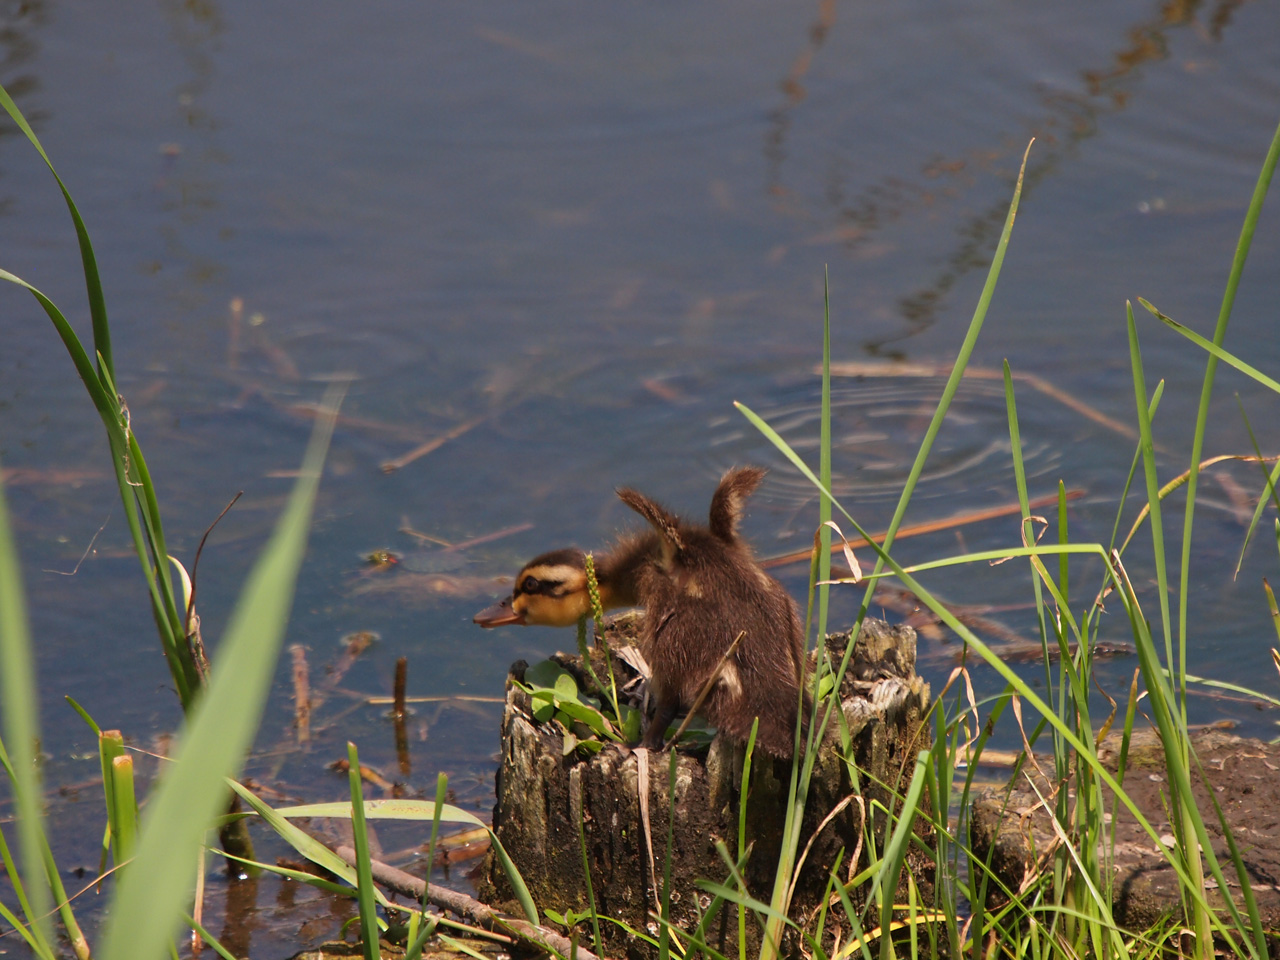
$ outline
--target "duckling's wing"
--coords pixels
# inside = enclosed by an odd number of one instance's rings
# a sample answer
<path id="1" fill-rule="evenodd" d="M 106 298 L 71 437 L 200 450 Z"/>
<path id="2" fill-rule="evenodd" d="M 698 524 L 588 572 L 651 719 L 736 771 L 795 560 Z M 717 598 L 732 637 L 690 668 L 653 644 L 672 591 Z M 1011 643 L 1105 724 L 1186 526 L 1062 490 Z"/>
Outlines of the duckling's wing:
<path id="1" fill-rule="evenodd" d="M 675 517 L 654 501 L 637 491 L 627 488 L 619 488 L 616 492 L 620 499 L 643 517 L 652 525 L 657 533 L 662 546 L 661 564 L 664 569 L 669 571 L 672 567 L 675 559 L 685 548 L 685 543 L 679 532 L 679 522 Z"/>
<path id="2" fill-rule="evenodd" d="M 737 536 L 737 525 L 742 513 L 746 500 L 762 481 L 767 471 L 757 467 L 734 467 L 724 474 L 712 498 L 710 509 L 709 528 L 716 537 L 727 542 L 733 542 Z"/>

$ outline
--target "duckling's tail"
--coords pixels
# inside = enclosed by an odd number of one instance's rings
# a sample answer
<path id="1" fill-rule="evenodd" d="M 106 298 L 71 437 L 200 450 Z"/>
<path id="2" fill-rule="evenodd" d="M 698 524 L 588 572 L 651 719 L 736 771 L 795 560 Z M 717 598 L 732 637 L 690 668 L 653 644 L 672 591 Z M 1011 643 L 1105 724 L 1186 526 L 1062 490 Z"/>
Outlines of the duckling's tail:
<path id="1" fill-rule="evenodd" d="M 662 543 L 662 564 L 665 569 L 670 569 L 676 557 L 684 551 L 686 546 L 680 532 L 678 519 L 657 503 L 639 492 L 629 488 L 620 488 L 616 491 L 619 498 L 648 521 L 655 529 Z"/>
<path id="2" fill-rule="evenodd" d="M 716 537 L 726 542 L 733 542 L 737 536 L 737 526 L 747 499 L 759 485 L 766 473 L 764 469 L 756 467 L 733 467 L 723 475 L 711 501 L 709 521 L 709 528 Z"/>

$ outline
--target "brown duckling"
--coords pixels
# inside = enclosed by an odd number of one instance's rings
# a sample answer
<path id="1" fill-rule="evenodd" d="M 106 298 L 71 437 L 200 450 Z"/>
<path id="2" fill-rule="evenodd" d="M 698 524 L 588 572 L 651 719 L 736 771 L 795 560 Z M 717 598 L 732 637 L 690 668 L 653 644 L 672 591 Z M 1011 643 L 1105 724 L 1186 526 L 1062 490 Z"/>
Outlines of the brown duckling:
<path id="1" fill-rule="evenodd" d="M 542 554 L 525 564 L 516 577 L 512 595 L 475 615 L 473 622 L 487 628 L 510 624 L 556 626 L 570 626 L 592 613 L 585 569 L 585 554 L 577 548 L 566 548 Z M 636 590 L 639 567 L 647 563 L 657 552 L 659 545 L 657 536 L 650 533 L 622 537 L 611 550 L 593 560 L 602 606 L 605 610 L 641 605 Z"/>
<path id="2" fill-rule="evenodd" d="M 736 529 L 745 501 L 765 475 L 760 468 L 734 468 L 723 476 L 713 496 L 707 527 L 683 521 L 635 490 L 619 489 L 618 496 L 648 521 L 653 530 L 625 537 L 595 563 L 604 607 L 641 605 L 646 609 L 640 648 L 651 667 L 655 710 L 641 745 L 660 749 L 666 729 L 681 709 L 689 710 L 717 667 L 720 671 L 700 710 L 707 721 L 740 743 L 748 738 L 753 721 L 759 716 L 757 747 L 774 756 L 792 755 L 804 653 L 803 633 L 796 605 L 785 588 L 761 568 Z M 521 569 L 511 598 L 475 616 L 483 627 L 511 623 L 570 625 L 589 610 L 582 552 L 562 549 L 539 556 Z M 722 659 L 740 632 L 743 636 L 734 655 L 721 666 Z"/>

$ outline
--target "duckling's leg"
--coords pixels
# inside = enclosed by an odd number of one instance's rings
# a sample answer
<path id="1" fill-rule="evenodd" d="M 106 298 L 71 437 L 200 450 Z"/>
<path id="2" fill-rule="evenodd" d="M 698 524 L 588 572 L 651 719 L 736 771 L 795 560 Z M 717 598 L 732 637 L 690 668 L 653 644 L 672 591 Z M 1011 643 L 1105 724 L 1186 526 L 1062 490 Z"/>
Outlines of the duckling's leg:
<path id="1" fill-rule="evenodd" d="M 652 750 L 661 750 L 664 745 L 665 732 L 677 715 L 680 707 L 680 700 L 678 694 L 665 691 L 657 695 L 654 714 L 639 745 Z"/>

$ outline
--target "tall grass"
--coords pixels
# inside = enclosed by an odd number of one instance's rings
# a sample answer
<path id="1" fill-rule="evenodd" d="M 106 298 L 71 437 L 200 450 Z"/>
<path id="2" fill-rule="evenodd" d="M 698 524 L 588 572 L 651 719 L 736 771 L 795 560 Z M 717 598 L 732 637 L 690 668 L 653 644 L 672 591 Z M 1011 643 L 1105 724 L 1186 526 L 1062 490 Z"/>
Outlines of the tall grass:
<path id="1" fill-rule="evenodd" d="M 937 560 L 905 569 L 891 557 L 893 540 L 977 340 L 993 294 L 1019 203 L 1021 173 L 984 289 L 881 546 L 871 543 L 878 556 L 853 630 L 861 626 L 876 581 L 893 575 L 1007 682 L 984 728 L 971 697 L 948 714 L 943 699 L 934 706 L 937 737 L 932 750 L 922 752 L 897 814 L 897 827 L 869 877 L 879 912 L 879 955 L 885 958 L 897 955 L 890 931 L 902 844 L 916 815 L 931 817 L 938 836 L 934 853 L 942 935 L 929 934 L 934 952 L 979 956 L 994 948 L 1013 956 L 1122 957 L 1158 955 L 1176 931 L 1153 932 L 1146 938 L 1118 929 L 1113 914 L 1111 861 L 1115 814 L 1123 806 L 1168 859 L 1179 881 L 1186 923 L 1194 932 L 1194 956 L 1212 957 L 1215 940 L 1237 955 L 1264 958 L 1268 951 L 1256 904 L 1234 841 L 1230 840 L 1241 905 L 1227 897 L 1223 914 L 1214 913 L 1205 897 L 1205 870 L 1220 890 L 1230 890 L 1190 789 L 1196 766 L 1186 715 L 1186 604 L 1195 483 L 1189 483 L 1183 535 L 1177 655 L 1173 647 L 1166 558 L 1152 421 L 1164 386 L 1148 391 L 1132 308 L 1125 305 L 1140 440 L 1129 476 L 1141 467 L 1158 593 L 1160 644 L 1115 545 L 1071 541 L 1061 485 L 1057 543 L 1038 543 L 1029 507 L 1012 379 L 1006 362 L 1005 380 L 1014 473 L 1023 515 L 1023 546 Z M 1062 843 L 1046 873 L 1024 891 L 1002 891 L 1011 904 L 993 913 L 983 912 L 992 878 L 987 864 L 969 855 L 967 878 L 960 863 L 967 846 L 948 826 L 947 810 L 967 808 L 975 765 L 994 721 L 1012 707 L 1023 733 L 1025 764 L 1043 729 L 1052 732 L 1054 795 L 1043 798 Z M 1131 691 L 1122 722 L 1119 771 L 1112 773 L 1099 758 L 1098 743 L 1115 721 L 1115 712 L 1099 725 L 1091 715 L 1092 649 L 1099 636 L 1100 597 L 1111 591 L 1125 608 L 1138 654 L 1146 701 L 1158 729 L 1171 785 L 1170 801 L 1177 842 L 1169 849 L 1122 786 L 1124 763 L 1136 716 L 1137 688 Z M 961 564 L 1006 560 L 1014 556 L 1028 558 L 1044 656 L 1047 699 L 1041 697 L 970 630 L 934 599 L 915 574 Z M 1245 218 L 1213 342 L 1148 309 L 1211 354 L 1193 442 L 1193 480 L 1200 461 L 1216 360 L 1221 359 L 1280 393 L 1280 385 L 1221 349 L 1221 342 L 1265 195 L 1280 152 L 1280 132 L 1277 128 Z M 807 759 L 794 779 L 784 844 L 760 958 L 770 960 L 777 954 L 786 902 L 778 895 L 801 839 L 798 825 L 813 767 Z M 740 403 L 737 407 L 818 489 L 824 510 L 831 502 L 860 536 L 871 538 L 830 492 L 827 387 L 829 315 L 824 320 L 824 403 L 819 475 L 759 417 Z M 1104 582 L 1086 597 L 1080 617 L 1072 615 L 1070 557 L 1093 556 L 1103 563 Z M 962 758 L 970 766 L 958 796 L 952 795 L 953 774 Z M 866 926 L 836 883 L 835 889 L 856 929 Z M 966 928 L 954 891 L 968 899 L 974 911 Z M 1032 707 L 1035 724 L 1028 734 L 1022 704 Z M 817 955 L 825 931 L 809 932 Z M 1130 485 L 1126 482 L 1117 514 L 1116 532 Z M 922 784 L 928 787 L 931 808 L 921 808 Z M 866 938 L 859 938 L 856 951 L 869 957 Z M 830 706 L 817 731 L 830 720 Z M 1056 572 L 1046 564 L 1057 556 Z"/>
<path id="2" fill-rule="evenodd" d="M 187 610 L 175 596 L 155 489 L 131 424 L 127 404 L 116 388 L 105 304 L 91 241 L 70 194 L 13 99 L 0 87 L 0 102 L 52 171 L 67 205 L 77 234 L 92 319 L 95 364 L 61 310 L 36 287 L 2 269 L 0 277 L 30 291 L 49 318 L 69 354 L 107 431 L 113 464 L 166 657 L 188 719 L 168 769 L 150 800 L 136 843 L 122 828 L 114 839 L 119 859 L 131 859 L 116 888 L 99 955 L 107 960 L 162 957 L 194 890 L 199 848 L 226 799 L 224 779 L 239 769 L 257 728 L 288 617 L 323 465 L 342 392 L 332 389 L 326 397 L 293 492 L 274 533 L 250 575 L 228 625 L 206 693 L 186 633 Z M 41 789 L 35 757 L 38 729 L 31 640 L 26 620 L 16 552 L 0 489 L 0 681 L 3 686 L 3 737 L 0 752 L 16 803 L 21 854 L 16 870 L 0 835 L 0 850 L 19 898 L 22 918 L 5 908 L 2 915 L 20 931 L 35 956 L 54 958 L 48 906 L 56 901 L 77 954 L 86 958 L 89 951 L 70 911 L 42 828 Z M 114 809 L 132 808 L 132 780 L 117 761 L 109 787 Z"/>
<path id="3" fill-rule="evenodd" d="M 47 165 L 63 195 L 77 235 L 91 318 L 93 349 L 88 351 L 63 313 L 42 291 L 16 276 L 0 268 L 0 278 L 28 290 L 48 316 L 69 355 L 104 426 L 109 445 L 112 465 L 134 546 L 141 565 L 162 648 L 184 711 L 190 711 L 202 687 L 202 676 L 190 641 L 188 619 L 191 612 L 180 602 L 174 588 L 156 490 L 138 439 L 133 431 L 127 402 L 117 389 L 106 306 L 95 255 L 86 226 L 68 190 L 27 121 L 5 89 L 0 86 L 0 103 Z"/>

